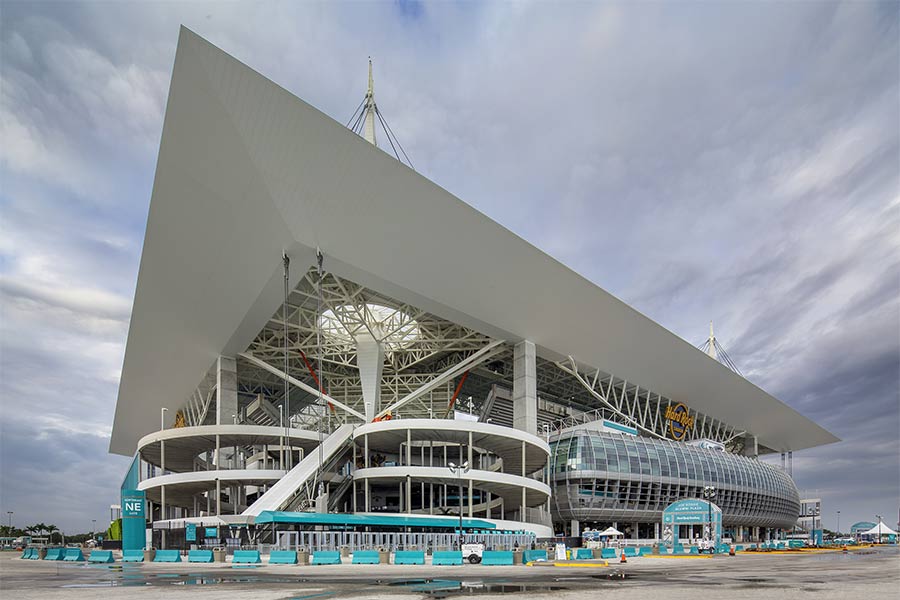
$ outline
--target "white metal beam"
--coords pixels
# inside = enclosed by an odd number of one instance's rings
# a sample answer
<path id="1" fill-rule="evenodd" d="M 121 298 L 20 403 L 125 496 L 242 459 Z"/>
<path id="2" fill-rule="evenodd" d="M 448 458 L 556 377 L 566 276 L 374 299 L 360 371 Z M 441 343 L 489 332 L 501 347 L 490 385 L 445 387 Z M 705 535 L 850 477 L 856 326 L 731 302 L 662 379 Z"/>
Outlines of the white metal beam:
<path id="1" fill-rule="evenodd" d="M 340 402 L 330 396 L 299 380 L 293 377 L 288 375 L 287 378 L 290 383 L 312 394 L 317 396 L 321 393 L 323 399 L 335 406 L 355 416 L 364 422 L 366 421 L 364 415 Z M 284 378 L 286 373 L 247 353 L 240 353 L 237 355 L 253 364 L 278 376 Z"/>
<path id="2" fill-rule="evenodd" d="M 398 401 L 379 412 L 376 416 L 377 418 L 397 409 L 424 394 L 432 390 L 458 374 L 489 359 L 497 353 L 497 349 L 505 342 L 502 340 L 495 340 L 480 350 L 454 366 L 440 374 L 430 381 Z"/>

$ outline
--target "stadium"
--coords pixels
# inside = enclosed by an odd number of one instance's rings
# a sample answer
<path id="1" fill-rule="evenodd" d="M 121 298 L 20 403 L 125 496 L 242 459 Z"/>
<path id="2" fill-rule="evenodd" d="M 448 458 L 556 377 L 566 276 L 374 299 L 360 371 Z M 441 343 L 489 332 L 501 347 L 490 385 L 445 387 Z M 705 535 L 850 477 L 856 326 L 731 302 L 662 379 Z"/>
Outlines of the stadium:
<path id="1" fill-rule="evenodd" d="M 695 348 L 450 194 L 377 146 L 376 127 L 380 121 L 371 80 L 355 128 L 337 122 L 186 29 L 182 29 L 173 71 L 109 451 L 134 458 L 122 485 L 124 547 L 271 543 L 286 546 L 450 545 L 460 532 L 510 545 L 613 525 L 633 539 L 664 539 L 663 512 L 675 502 L 708 496 L 726 533 L 738 541 L 770 539 L 795 525 L 800 497 L 788 471 L 758 459 L 835 442 L 837 438 L 716 360 L 715 339 L 707 351 Z M 683 521 L 681 538 L 699 536 L 698 522 Z"/>

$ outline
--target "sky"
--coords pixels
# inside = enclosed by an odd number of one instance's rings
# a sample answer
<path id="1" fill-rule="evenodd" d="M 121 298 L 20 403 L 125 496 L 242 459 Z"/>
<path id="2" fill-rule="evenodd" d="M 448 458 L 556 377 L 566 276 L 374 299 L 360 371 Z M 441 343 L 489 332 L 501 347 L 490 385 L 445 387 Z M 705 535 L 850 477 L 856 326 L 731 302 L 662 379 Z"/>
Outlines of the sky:
<path id="1" fill-rule="evenodd" d="M 377 103 L 419 172 L 695 345 L 703 343 L 713 319 L 718 340 L 749 379 L 841 438 L 842 442 L 794 454 L 793 471 L 799 489 L 822 498 L 824 525 L 834 528 L 879 515 L 895 526 L 900 508 L 900 58 L 898 2 L 640 3 L 419 3 L 1 2 L 0 11 L 0 514 L 18 526 L 44 521 L 73 534 L 106 524 L 129 460 L 107 451 L 179 25 L 183 24 L 344 124 L 365 94 L 367 56 L 374 57 Z"/>

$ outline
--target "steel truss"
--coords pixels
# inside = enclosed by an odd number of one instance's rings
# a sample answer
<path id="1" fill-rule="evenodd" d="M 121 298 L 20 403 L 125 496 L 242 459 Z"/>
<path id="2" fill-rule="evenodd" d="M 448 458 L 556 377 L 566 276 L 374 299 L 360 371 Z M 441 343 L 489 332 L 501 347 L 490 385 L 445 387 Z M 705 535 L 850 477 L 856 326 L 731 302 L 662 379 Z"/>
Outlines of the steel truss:
<path id="1" fill-rule="evenodd" d="M 552 426 L 556 430 L 604 418 L 620 423 L 634 426 L 646 434 L 657 438 L 672 439 L 667 433 L 669 425 L 665 418 L 666 408 L 677 404 L 670 399 L 598 369 L 587 371 L 580 368 L 571 356 L 568 360 L 555 363 L 559 369 L 575 378 L 602 406 L 590 411 L 564 418 Z M 731 450 L 735 449 L 736 440 L 744 433 L 727 424 L 688 407 L 688 414 L 695 417 L 694 426 L 687 431 L 684 441 L 708 439 L 725 444 Z"/>

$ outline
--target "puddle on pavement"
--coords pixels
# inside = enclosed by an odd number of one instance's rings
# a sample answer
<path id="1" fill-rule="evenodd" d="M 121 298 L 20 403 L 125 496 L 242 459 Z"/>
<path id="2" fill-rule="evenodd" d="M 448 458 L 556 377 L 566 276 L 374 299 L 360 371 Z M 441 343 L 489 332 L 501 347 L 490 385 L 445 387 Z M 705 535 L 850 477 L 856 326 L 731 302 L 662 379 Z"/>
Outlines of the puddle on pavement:
<path id="1" fill-rule="evenodd" d="M 541 592 L 567 590 L 566 586 L 535 583 L 514 583 L 503 581 L 432 579 L 425 578 L 389 582 L 388 587 L 401 588 L 407 591 L 420 592 L 431 598 L 444 598 L 461 595 L 504 594 L 510 594 L 528 592 Z"/>

